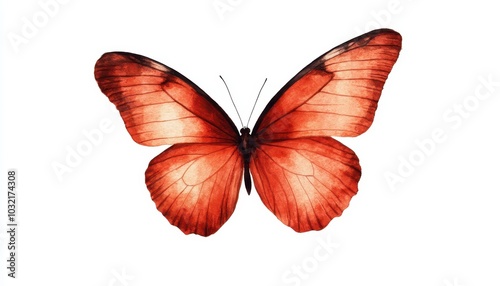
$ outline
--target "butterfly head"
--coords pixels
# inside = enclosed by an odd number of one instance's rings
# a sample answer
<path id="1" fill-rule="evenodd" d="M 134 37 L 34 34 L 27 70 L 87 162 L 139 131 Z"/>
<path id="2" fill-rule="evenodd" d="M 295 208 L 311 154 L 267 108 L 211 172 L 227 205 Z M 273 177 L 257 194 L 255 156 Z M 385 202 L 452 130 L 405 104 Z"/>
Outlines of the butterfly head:
<path id="1" fill-rule="evenodd" d="M 250 134 L 250 128 L 249 128 L 245 126 L 244 127 L 240 129 L 240 132 L 242 136 L 246 133 L 246 134 Z"/>

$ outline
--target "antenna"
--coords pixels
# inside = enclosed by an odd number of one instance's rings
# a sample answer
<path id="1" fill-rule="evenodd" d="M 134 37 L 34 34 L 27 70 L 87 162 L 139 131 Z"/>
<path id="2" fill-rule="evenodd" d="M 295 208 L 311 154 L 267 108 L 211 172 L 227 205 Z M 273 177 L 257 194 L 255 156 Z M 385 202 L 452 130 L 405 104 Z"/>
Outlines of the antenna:
<path id="1" fill-rule="evenodd" d="M 260 90 L 259 91 L 258 95 L 253 106 L 247 123 L 247 127 L 249 124 L 249 122 L 251 118 L 251 116 L 253 113 L 255 107 L 260 95 L 262 90 L 264 86 L 267 81 L 267 78 L 266 78 L 263 83 Z"/>
<path id="2" fill-rule="evenodd" d="M 219 76 L 223 82 L 226 87 L 226 88 L 228 92 L 232 103 L 236 111 L 239 118 L 240 122 L 242 126 L 243 127 L 244 127 L 243 124 L 242 120 L 234 102 L 228 87 L 225 81 L 220 74 Z"/>

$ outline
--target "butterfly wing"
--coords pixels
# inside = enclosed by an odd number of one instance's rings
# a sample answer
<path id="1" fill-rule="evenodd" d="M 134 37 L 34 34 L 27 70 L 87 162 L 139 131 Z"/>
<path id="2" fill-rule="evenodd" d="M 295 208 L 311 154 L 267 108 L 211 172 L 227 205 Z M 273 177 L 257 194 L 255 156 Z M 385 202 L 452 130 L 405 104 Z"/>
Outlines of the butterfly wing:
<path id="1" fill-rule="evenodd" d="M 401 37 L 397 32 L 385 29 L 370 32 L 353 39 L 327 52 L 308 65 L 286 84 L 269 103 L 257 121 L 252 134 L 256 139 L 258 144 L 250 162 L 250 168 L 257 192 L 265 205 L 285 224 L 299 232 L 322 229 L 335 217 L 340 216 L 358 190 L 357 185 L 361 175 L 358 159 L 353 151 L 331 137 L 317 137 L 321 136 L 356 136 L 366 131 L 372 123 L 379 98 L 386 79 L 399 54 L 401 47 Z"/>
<path id="2" fill-rule="evenodd" d="M 129 133 L 137 143 L 149 146 L 155 146 L 185 142 L 194 143 L 225 142 L 236 142 L 239 134 L 238 130 L 225 112 L 203 91 L 188 79 L 176 71 L 160 63 L 146 57 L 134 54 L 121 52 L 111 52 L 103 55 L 97 62 L 95 66 L 95 77 L 101 90 L 118 109 Z"/>
<path id="3" fill-rule="evenodd" d="M 278 141 L 260 146 L 259 150 L 255 153 L 250 165 L 256 189 L 263 203 L 284 223 L 298 232 L 323 229 L 334 217 L 339 216 L 348 205 L 350 200 L 357 192 L 357 184 L 361 175 L 361 170 L 355 153 L 344 145 L 330 137 L 310 137 Z"/>
<path id="4" fill-rule="evenodd" d="M 186 234 L 194 233 L 204 236 L 208 236 L 214 233 L 229 219 L 235 208 L 241 183 L 243 170 L 243 160 L 236 146 L 232 144 L 213 143 L 209 144 L 183 144 L 174 144 L 151 161 L 146 172 L 146 184 L 158 209 L 168 220 L 171 224 L 176 226 Z"/>
<path id="5" fill-rule="evenodd" d="M 234 210 L 240 189 L 243 166 L 241 156 L 237 150 L 238 130 L 225 112 L 202 90 L 178 72 L 160 63 L 145 57 L 130 53 L 115 52 L 104 54 L 97 62 L 95 68 L 95 77 L 101 90 L 118 109 L 130 135 L 137 143 L 149 146 L 175 144 L 152 160 L 146 172 L 146 184 L 158 209 L 170 222 L 187 234 L 192 233 L 207 236 L 217 231 L 227 220 Z"/>
<path id="6" fill-rule="evenodd" d="M 401 46 L 401 37 L 399 33 L 388 29 L 382 29 L 367 33 L 338 46 L 327 52 L 308 65 L 288 82 L 269 103 L 257 121 L 252 133 L 263 141 L 269 141 L 312 136 L 356 136 L 366 131 L 372 123 L 383 86 L 392 68 L 398 57 Z"/>

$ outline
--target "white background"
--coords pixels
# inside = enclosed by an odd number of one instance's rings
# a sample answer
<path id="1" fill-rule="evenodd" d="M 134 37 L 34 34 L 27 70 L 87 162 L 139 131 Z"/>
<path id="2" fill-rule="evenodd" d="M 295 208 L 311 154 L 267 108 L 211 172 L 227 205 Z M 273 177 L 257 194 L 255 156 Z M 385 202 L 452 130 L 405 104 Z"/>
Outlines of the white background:
<path id="1" fill-rule="evenodd" d="M 498 8 L 490 1 L 476 1 L 472 4 L 401 0 L 355 1 L 247 1 L 243 0 L 173 1 L 39 1 L 2 1 L 1 12 L 1 186 L 1 272 L 2 285 L 402 285 L 422 285 L 463 286 L 500 284 L 500 186 L 499 181 L 500 55 Z M 105 52 L 119 50 L 145 55 L 177 69 L 211 95 L 240 126 L 219 75 L 226 79 L 245 122 L 264 78 L 268 78 L 250 126 L 276 91 L 304 66 L 329 49 L 364 32 L 383 26 L 397 30 L 403 37 L 403 50 L 385 86 L 371 130 L 357 138 L 339 138 L 358 154 L 363 170 L 358 193 L 342 216 L 333 220 L 324 231 L 299 234 L 280 223 L 262 204 L 255 191 L 248 197 L 242 188 L 235 213 L 217 233 L 207 238 L 183 234 L 157 211 L 144 184 L 144 172 L 149 161 L 166 147 L 150 148 L 135 144 L 127 133 L 117 111 L 98 88 L 93 76 L 94 63 Z M 6 173 L 8 168 L 18 169 L 18 279 L 6 277 Z M 70 152 L 88 141 L 83 133 L 98 130 L 103 119 L 112 125 L 90 151 L 58 178 L 53 164 L 65 164 Z M 429 143 L 434 132 L 442 132 L 441 141 Z M 391 186 L 387 179 L 388 173 L 401 179 Z M 418 141 L 429 149 L 426 154 L 419 150 Z M 483 86 L 488 79 L 494 85 Z M 43 3 L 53 3 L 48 9 Z"/>

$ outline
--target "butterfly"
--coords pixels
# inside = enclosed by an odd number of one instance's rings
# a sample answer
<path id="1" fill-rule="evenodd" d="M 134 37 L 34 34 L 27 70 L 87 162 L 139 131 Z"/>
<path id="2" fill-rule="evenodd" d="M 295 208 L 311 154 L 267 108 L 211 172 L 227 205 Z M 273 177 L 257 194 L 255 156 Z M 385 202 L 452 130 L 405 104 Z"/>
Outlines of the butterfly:
<path id="1" fill-rule="evenodd" d="M 146 185 L 157 208 L 169 222 L 186 234 L 194 233 L 203 236 L 208 236 L 218 231 L 234 212 L 242 180 L 249 195 L 252 188 L 252 178 L 257 192 L 265 206 L 283 223 L 297 232 L 324 229 L 334 217 L 340 216 L 358 190 L 362 170 L 355 152 L 330 136 L 359 136 L 371 126 L 384 84 L 399 55 L 402 38 L 400 34 L 390 29 L 380 29 L 363 34 L 328 51 L 310 63 L 281 88 L 269 102 L 251 130 L 247 126 L 239 130 L 224 110 L 200 88 L 176 70 L 141 55 L 123 52 L 107 52 L 96 62 L 94 75 L 100 89 L 118 109 L 128 131 L 134 141 L 145 146 L 172 145 L 149 162 L 145 175 Z"/>

